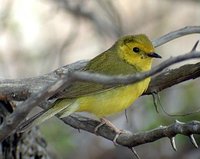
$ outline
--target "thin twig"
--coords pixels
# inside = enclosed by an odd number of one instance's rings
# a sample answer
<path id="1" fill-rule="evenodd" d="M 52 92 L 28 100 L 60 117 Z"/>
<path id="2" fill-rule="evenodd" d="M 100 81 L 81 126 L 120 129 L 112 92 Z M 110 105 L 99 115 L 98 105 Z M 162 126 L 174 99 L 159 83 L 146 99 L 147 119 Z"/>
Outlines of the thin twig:
<path id="1" fill-rule="evenodd" d="M 132 75 L 126 76 L 110 76 L 99 74 L 86 72 L 80 71 L 70 72 L 71 76 L 74 80 L 83 81 L 87 81 L 94 82 L 98 83 L 111 85 L 122 84 L 132 84 L 137 82 L 146 78 L 154 75 L 160 72 L 166 68 L 176 63 L 191 59 L 200 58 L 200 52 L 192 51 L 183 55 L 180 55 L 176 57 L 172 57 L 153 68 L 149 71 L 141 73 L 137 73 Z"/>
<path id="2" fill-rule="evenodd" d="M 161 36 L 161 37 L 154 40 L 152 42 L 155 48 L 156 47 L 160 46 L 162 45 L 177 38 L 182 37 L 186 35 L 198 33 L 200 33 L 200 26 L 188 26 L 183 28 L 182 28 L 178 30 L 173 31 L 165 35 Z"/>

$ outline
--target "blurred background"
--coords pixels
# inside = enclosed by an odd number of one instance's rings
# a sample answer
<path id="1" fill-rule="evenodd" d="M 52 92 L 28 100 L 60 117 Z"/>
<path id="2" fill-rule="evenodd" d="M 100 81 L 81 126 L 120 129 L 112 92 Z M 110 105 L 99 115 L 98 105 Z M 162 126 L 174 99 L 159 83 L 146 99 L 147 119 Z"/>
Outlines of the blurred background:
<path id="1" fill-rule="evenodd" d="M 51 0 L 0 0 L 0 78 L 22 78 L 35 76 L 47 73 L 59 67 L 79 60 L 92 58 L 109 48 L 119 37 L 128 34 L 146 33 L 152 40 L 171 31 L 187 26 L 194 25 L 200 25 L 200 0 L 151 0 L 147 1 L 143 0 Z M 69 159 L 126 159 L 134 158 L 132 153 L 126 148 L 118 146 L 114 146 L 113 143 L 95 135 L 82 131 L 75 130 L 54 118 L 47 121 L 40 126 L 43 135 L 48 143 L 48 149 L 54 158 Z M 156 113 L 151 96 L 143 96 L 127 110 L 128 120 L 127 122 L 124 112 L 109 118 L 117 127 L 135 132 L 139 132 L 152 129 L 162 125 L 166 125 L 172 123 L 177 119 L 181 121 L 200 120 L 199 113 L 187 116 L 173 118 L 168 116 L 160 110 L 160 114 Z M 200 101 L 199 94 L 200 86 L 198 80 L 192 80 L 165 90 L 160 93 L 162 105 L 168 113 L 175 114 L 191 112 L 197 110 L 200 106 Z M 142 145 L 135 148 L 142 159 L 171 159 L 175 158 L 188 159 L 200 159 L 200 151 L 194 148 L 187 137 L 178 135 L 176 139 L 178 151 L 174 152 L 170 144 L 169 139 L 162 139 L 153 143 Z M 180 38 L 164 45 L 156 49 L 163 59 L 155 61 L 155 65 L 170 57 L 186 53 L 190 51 L 195 42 L 200 39 L 200 35 L 195 34 Z M 199 137 L 195 136 L 199 143 Z M 197 62 L 197 60 L 186 63 Z"/>

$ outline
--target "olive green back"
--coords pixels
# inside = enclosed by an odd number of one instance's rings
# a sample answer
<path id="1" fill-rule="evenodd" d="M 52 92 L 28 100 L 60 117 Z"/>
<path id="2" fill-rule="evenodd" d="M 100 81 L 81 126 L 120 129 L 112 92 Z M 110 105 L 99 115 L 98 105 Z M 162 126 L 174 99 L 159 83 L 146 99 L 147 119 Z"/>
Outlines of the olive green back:
<path id="1" fill-rule="evenodd" d="M 117 56 L 116 48 L 113 45 L 113 47 L 101 54 L 96 57 L 89 62 L 83 70 L 83 71 L 87 71 L 93 73 L 98 73 L 106 75 L 125 75 L 132 74 L 138 72 L 135 66 L 129 64 L 125 61 Z M 98 93 L 112 89 L 119 86 L 114 87 L 109 85 L 105 85 L 89 82 L 76 82 L 62 92 L 56 95 L 56 97 L 63 98 L 75 98 L 83 96 L 94 93 Z"/>

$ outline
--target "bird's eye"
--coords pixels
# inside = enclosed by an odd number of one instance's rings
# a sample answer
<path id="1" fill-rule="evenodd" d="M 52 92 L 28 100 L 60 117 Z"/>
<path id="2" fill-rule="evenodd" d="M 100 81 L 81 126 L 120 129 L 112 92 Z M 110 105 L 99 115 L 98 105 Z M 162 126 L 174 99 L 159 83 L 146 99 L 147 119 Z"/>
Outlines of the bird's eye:
<path id="1" fill-rule="evenodd" d="M 136 54 L 137 53 L 141 51 L 140 50 L 138 47 L 134 47 L 133 50 Z"/>

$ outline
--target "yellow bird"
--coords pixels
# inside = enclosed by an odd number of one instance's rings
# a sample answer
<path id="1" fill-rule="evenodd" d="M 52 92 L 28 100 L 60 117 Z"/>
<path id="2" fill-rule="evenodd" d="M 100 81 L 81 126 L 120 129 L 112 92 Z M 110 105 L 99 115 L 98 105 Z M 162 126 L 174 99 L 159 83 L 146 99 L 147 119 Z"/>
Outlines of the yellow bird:
<path id="1" fill-rule="evenodd" d="M 67 116 L 75 112 L 87 112 L 91 113 L 95 115 L 99 118 L 103 118 L 109 115 L 117 113 L 122 111 L 129 107 L 148 87 L 151 78 L 147 78 L 134 84 L 124 85 L 120 85 L 112 87 L 100 84 L 89 82 L 76 82 L 74 83 L 62 93 L 58 95 L 59 99 L 49 109 L 44 111 L 35 117 L 28 121 L 23 124 L 22 129 L 26 129 L 31 127 L 31 126 L 39 124 L 44 121 L 57 114 L 62 118 Z M 117 41 L 115 43 L 111 48 L 92 59 L 83 69 L 83 71 L 87 71 L 93 73 L 98 73 L 106 75 L 130 75 L 134 74 L 138 72 L 149 71 L 152 65 L 152 58 L 160 58 L 162 57 L 154 52 L 154 48 L 151 42 L 146 35 L 141 34 L 139 35 L 130 35 L 122 37 Z"/>

